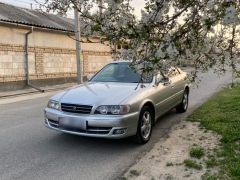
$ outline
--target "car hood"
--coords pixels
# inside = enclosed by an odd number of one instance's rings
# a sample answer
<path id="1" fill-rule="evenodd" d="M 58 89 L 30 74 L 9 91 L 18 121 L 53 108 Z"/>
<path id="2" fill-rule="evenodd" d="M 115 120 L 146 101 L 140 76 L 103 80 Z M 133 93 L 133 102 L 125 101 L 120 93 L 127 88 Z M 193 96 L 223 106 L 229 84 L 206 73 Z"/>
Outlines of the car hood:
<path id="1" fill-rule="evenodd" d="M 72 88 L 61 94 L 60 101 L 62 103 L 82 104 L 85 105 L 116 105 L 121 104 L 121 102 L 131 95 L 137 91 L 136 88 L 137 84 L 133 83 L 110 83 L 88 82 L 79 86 Z"/>

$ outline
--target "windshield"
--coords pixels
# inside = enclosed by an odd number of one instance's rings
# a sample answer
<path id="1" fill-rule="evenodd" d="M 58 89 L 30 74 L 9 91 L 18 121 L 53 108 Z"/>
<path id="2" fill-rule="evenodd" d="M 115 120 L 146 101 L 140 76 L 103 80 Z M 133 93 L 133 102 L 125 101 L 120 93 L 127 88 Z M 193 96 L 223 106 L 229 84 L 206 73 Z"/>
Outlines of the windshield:
<path id="1" fill-rule="evenodd" d="M 140 81 L 142 76 L 133 69 L 129 67 L 130 63 L 126 62 L 122 62 L 120 63 L 112 63 L 107 65 L 92 78 L 91 81 L 98 82 L 114 82 L 133 83 L 137 83 L 141 82 L 146 83 L 150 83 L 152 82 L 153 76 L 149 74 L 147 75 L 143 75 L 142 77 L 142 81 Z"/>

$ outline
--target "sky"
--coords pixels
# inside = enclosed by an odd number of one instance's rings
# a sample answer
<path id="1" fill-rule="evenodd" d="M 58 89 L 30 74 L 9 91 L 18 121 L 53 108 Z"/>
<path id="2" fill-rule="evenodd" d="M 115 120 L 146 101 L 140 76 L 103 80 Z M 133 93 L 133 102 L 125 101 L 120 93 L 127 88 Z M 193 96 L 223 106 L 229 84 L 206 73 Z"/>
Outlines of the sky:
<path id="1" fill-rule="evenodd" d="M 37 7 L 37 5 L 35 1 L 33 0 L 0 0 L 0 2 L 6 3 L 22 7 L 27 8 L 31 9 L 30 8 L 32 3 L 32 5 L 33 9 Z M 145 7 L 144 6 L 144 0 L 132 0 L 132 2 L 131 3 L 135 10 L 135 13 L 137 17 L 140 17 L 141 13 L 141 8 Z M 69 12 L 68 15 L 69 17 L 73 18 L 73 12 Z M 44 2 L 44 0 L 37 0 L 40 2 Z"/>

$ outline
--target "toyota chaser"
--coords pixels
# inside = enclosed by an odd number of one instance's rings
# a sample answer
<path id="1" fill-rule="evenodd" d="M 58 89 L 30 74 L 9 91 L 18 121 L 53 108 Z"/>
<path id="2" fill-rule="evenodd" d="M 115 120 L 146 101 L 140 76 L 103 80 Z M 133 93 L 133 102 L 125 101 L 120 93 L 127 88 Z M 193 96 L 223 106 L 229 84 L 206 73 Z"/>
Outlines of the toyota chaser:
<path id="1" fill-rule="evenodd" d="M 117 61 L 106 65 L 86 82 L 75 87 L 70 88 L 51 97 L 45 109 L 45 124 L 48 128 L 62 132 L 77 135 L 85 136 L 117 139 L 118 138 L 124 138 L 132 136 L 139 143 L 143 144 L 149 141 L 153 127 L 157 119 L 165 113 L 174 108 L 177 112 L 182 113 L 186 111 L 188 107 L 189 87 L 187 80 L 187 73 L 176 67 L 172 67 L 165 73 L 160 72 L 150 73 L 143 75 L 131 67 L 131 62 L 125 61 Z"/>

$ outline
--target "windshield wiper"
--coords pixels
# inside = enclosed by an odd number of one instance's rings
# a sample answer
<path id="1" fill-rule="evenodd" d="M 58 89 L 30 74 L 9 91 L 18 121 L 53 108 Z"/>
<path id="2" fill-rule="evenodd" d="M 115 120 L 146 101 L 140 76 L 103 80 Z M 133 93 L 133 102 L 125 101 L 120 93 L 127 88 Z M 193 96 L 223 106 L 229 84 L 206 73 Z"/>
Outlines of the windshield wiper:
<path id="1" fill-rule="evenodd" d="M 143 77 L 142 79 L 143 74 L 144 73 L 142 73 L 140 78 L 138 82 L 136 83 L 138 83 L 135 89 L 136 91 L 140 83 L 143 83 Z"/>

